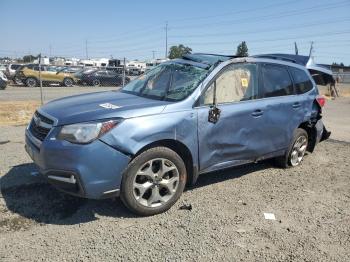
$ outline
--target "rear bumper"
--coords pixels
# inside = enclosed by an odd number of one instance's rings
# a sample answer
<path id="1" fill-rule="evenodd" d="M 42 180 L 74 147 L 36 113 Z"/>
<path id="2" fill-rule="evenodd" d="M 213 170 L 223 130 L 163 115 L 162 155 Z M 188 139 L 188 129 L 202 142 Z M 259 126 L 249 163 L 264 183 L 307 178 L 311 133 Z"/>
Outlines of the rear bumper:
<path id="1" fill-rule="evenodd" d="M 26 130 L 25 144 L 25 148 L 27 152 L 39 169 L 40 173 L 44 175 L 50 183 L 60 190 L 73 195 L 88 198 L 96 199 L 117 196 L 121 185 L 122 173 L 130 161 L 130 157 L 118 151 L 104 143 L 98 140 L 86 145 L 79 145 L 55 139 L 55 127 L 44 140 L 40 144 L 31 134 L 29 130 Z"/>
<path id="2" fill-rule="evenodd" d="M 323 123 L 321 119 L 319 120 L 318 120 L 315 126 L 317 134 L 316 144 L 325 140 L 329 138 L 331 134 L 331 132 L 327 131 L 327 130 Z"/>

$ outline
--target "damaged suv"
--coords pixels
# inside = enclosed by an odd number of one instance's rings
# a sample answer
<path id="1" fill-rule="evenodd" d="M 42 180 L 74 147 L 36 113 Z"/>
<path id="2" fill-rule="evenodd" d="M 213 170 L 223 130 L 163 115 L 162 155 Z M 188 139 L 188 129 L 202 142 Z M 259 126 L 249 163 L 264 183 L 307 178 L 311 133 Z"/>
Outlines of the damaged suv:
<path id="1" fill-rule="evenodd" d="M 36 111 L 26 130 L 26 150 L 47 180 L 60 190 L 77 196 L 96 199 L 120 196 L 125 205 L 132 211 L 140 215 L 151 215 L 166 211 L 178 200 L 186 185 L 195 183 L 199 174 L 271 158 L 281 167 L 299 166 L 306 151 L 312 152 L 318 142 L 328 138 L 330 133 L 326 131 L 321 120 L 321 110 L 326 100 L 319 95 L 316 84 L 306 67 L 296 59 L 274 55 L 241 58 L 206 54 L 192 54 L 163 63 L 128 84 L 121 90 L 79 95 L 55 100 L 46 104 Z"/>

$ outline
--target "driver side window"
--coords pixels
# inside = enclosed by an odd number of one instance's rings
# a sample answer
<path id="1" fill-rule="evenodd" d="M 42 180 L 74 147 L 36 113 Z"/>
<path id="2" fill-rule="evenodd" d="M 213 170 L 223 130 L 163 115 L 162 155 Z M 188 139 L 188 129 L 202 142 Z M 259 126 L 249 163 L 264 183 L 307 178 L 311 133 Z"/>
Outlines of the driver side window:
<path id="1" fill-rule="evenodd" d="M 202 100 L 202 104 L 206 105 L 210 105 L 214 103 L 214 90 L 216 90 L 216 103 L 219 104 L 230 103 L 242 101 L 256 99 L 258 92 L 258 72 L 256 64 L 232 64 L 225 68 L 215 79 L 208 88 L 204 94 Z"/>

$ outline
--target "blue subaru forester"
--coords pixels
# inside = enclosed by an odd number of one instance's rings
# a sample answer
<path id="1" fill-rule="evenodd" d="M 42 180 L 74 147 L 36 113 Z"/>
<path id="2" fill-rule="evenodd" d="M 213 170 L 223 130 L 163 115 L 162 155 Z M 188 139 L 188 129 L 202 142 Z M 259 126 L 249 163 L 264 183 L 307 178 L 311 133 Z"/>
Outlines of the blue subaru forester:
<path id="1" fill-rule="evenodd" d="M 242 58 L 203 54 L 193 54 L 161 64 L 128 84 L 119 91 L 100 92 L 68 97 L 49 102 L 36 111 L 26 131 L 26 150 L 48 181 L 62 191 L 78 196 L 97 199 L 119 196 L 130 210 L 140 215 L 151 215 L 166 211 L 178 200 L 186 185 L 195 183 L 199 174 L 271 158 L 281 167 L 296 166 L 300 164 L 306 151 L 312 152 L 318 142 L 328 138 L 330 133 L 326 131 L 321 120 L 321 109 L 325 101 L 319 94 L 316 84 L 305 65 L 288 57 L 270 55 Z"/>

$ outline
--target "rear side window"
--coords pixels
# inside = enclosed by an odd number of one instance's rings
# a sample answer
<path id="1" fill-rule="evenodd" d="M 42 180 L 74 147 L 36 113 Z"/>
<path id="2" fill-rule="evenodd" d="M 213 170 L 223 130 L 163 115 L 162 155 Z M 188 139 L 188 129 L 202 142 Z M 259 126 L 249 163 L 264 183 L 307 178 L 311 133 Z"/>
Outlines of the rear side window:
<path id="1" fill-rule="evenodd" d="M 290 71 L 292 75 L 294 82 L 297 94 L 301 94 L 305 93 L 309 91 L 313 88 L 313 85 L 309 77 L 306 73 L 306 72 L 300 69 L 296 68 L 290 67 Z"/>
<path id="2" fill-rule="evenodd" d="M 18 69 L 21 65 L 16 64 L 12 64 L 11 67 L 12 70 L 14 70 Z"/>
<path id="3" fill-rule="evenodd" d="M 277 65 L 266 64 L 262 67 L 263 85 L 263 89 L 261 93 L 261 97 L 272 97 L 279 96 L 294 95 L 294 90 L 293 85 L 289 74 L 286 67 L 281 66 Z"/>

